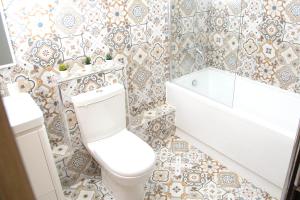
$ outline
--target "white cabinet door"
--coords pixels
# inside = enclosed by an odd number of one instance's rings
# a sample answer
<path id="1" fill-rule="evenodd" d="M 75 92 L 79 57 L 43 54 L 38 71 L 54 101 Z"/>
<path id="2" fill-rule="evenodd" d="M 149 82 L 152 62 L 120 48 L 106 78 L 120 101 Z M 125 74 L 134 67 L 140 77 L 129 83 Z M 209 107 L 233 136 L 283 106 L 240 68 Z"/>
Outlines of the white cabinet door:
<path id="1" fill-rule="evenodd" d="M 37 130 L 30 133 L 20 136 L 16 138 L 21 155 L 32 187 L 35 195 L 37 198 L 42 195 L 46 194 L 53 191 L 54 187 L 51 178 L 47 164 L 44 153 L 39 136 L 39 131 Z"/>

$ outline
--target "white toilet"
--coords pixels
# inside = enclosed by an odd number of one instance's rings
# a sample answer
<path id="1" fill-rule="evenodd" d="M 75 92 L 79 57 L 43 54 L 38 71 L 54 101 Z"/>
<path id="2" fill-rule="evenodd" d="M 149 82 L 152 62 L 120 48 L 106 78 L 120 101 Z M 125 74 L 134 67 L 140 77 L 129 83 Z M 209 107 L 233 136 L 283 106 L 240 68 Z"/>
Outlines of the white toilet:
<path id="1" fill-rule="evenodd" d="M 125 91 L 123 85 L 119 84 L 115 84 L 106 87 L 72 97 L 76 114 L 81 132 L 81 137 L 84 144 L 88 150 L 95 159 L 102 166 L 102 176 L 104 185 L 110 189 L 117 200 L 142 200 L 144 197 L 144 185 L 154 169 L 155 161 L 155 154 L 153 150 L 148 144 L 126 129 Z"/>

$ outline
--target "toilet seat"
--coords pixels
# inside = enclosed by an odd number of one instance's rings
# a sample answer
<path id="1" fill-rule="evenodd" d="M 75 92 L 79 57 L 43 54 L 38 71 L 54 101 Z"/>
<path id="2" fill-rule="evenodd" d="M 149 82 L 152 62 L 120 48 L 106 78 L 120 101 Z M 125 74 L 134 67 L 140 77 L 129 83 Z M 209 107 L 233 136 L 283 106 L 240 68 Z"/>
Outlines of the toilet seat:
<path id="1" fill-rule="evenodd" d="M 107 138 L 103 139 L 90 143 L 87 145 L 90 151 L 93 155 L 96 160 L 104 167 L 108 170 L 119 176 L 124 177 L 137 177 L 141 176 L 149 171 L 153 169 L 156 157 L 154 152 L 150 146 L 134 134 L 126 129 L 124 129 L 118 133 L 111 136 Z"/>

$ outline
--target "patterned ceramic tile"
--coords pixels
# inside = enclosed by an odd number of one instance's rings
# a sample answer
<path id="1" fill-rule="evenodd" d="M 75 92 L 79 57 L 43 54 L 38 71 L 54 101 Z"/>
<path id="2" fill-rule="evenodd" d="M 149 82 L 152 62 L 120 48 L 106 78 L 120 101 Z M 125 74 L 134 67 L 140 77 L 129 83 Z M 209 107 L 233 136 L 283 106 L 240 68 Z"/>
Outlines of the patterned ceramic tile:
<path id="1" fill-rule="evenodd" d="M 113 27 L 106 37 L 105 42 L 109 47 L 117 51 L 121 51 L 125 49 L 126 47 L 130 47 L 131 43 L 130 33 L 127 27 Z"/>
<path id="2" fill-rule="evenodd" d="M 129 4 L 128 7 L 129 19 L 130 23 L 134 25 L 137 24 L 141 24 L 145 22 L 147 18 L 148 12 L 149 14 L 149 9 L 147 5 L 147 2 L 143 0 L 131 0 L 127 3 Z"/>
<path id="3" fill-rule="evenodd" d="M 300 23 L 300 18 L 299 14 L 300 2 L 299 0 L 286 0 L 288 1 L 284 2 L 284 12 L 283 10 L 284 19 L 288 22 L 298 24 Z"/>
<path id="4" fill-rule="evenodd" d="M 110 26 L 126 26 L 128 23 L 127 17 L 127 13 L 126 2 L 124 1 L 107 1 L 107 8 L 108 12 L 107 15 L 108 21 L 107 25 Z"/>
<path id="5" fill-rule="evenodd" d="M 125 85 L 129 100 L 128 115 L 129 119 L 155 107 L 165 103 L 165 91 L 164 84 L 168 77 L 168 65 L 169 61 L 168 48 L 169 34 L 168 15 L 169 1 L 150 1 L 146 0 L 88 1 L 77 0 L 71 1 L 34 1 L 26 0 L 22 1 L 4 0 L 0 2 L 4 9 L 17 61 L 17 65 L 7 69 L 0 70 L 0 87 L 1 95 L 7 95 L 6 83 L 16 82 L 21 90 L 30 93 L 41 108 L 43 112 L 50 142 L 55 154 L 58 166 L 65 166 L 60 168 L 62 182 L 70 185 L 79 178 L 84 167 L 72 168 L 67 158 L 72 157 L 77 151 L 84 152 L 73 106 L 71 100 L 71 96 L 110 84 L 119 82 Z M 82 56 L 90 56 L 97 65 L 103 65 L 103 58 L 108 51 L 112 54 L 115 60 L 120 62 L 124 65 L 124 69 L 100 73 L 96 73 L 97 69 L 90 75 L 81 67 Z M 72 67 L 74 63 L 80 63 L 79 67 L 73 67 L 69 70 L 72 74 L 66 81 L 58 83 L 61 78 L 57 68 L 57 61 L 67 61 Z M 106 198 L 105 194 L 95 193 L 94 197 Z M 80 196 L 80 191 L 75 195 Z M 59 93 L 63 96 L 61 100 Z"/>
<path id="6" fill-rule="evenodd" d="M 299 38 L 300 30 L 300 25 L 296 24 L 294 24 L 286 23 L 285 28 L 285 32 L 284 39 L 282 40 L 289 42 L 300 44 L 300 36 Z"/>
<path id="7" fill-rule="evenodd" d="M 158 111 L 154 110 L 152 111 L 148 111 L 154 113 L 150 118 L 143 118 L 145 119 L 138 122 L 136 123 L 139 125 L 131 125 L 131 126 L 130 130 L 135 133 L 146 142 L 155 149 L 159 149 L 166 145 L 166 142 L 170 136 L 174 135 L 175 131 L 174 120 L 174 112 L 166 113 L 155 113 Z M 144 115 L 146 116 L 150 113 L 146 114 Z"/>
<path id="8" fill-rule="evenodd" d="M 69 7 L 59 7 L 56 12 L 56 21 L 55 25 L 57 26 L 58 30 L 64 33 L 70 35 L 75 34 L 79 31 L 80 25 L 81 27 L 84 20 L 83 16 L 80 13 L 76 8 L 67 6 Z"/>
<path id="9" fill-rule="evenodd" d="M 170 67 L 171 71 L 171 77 L 175 78 L 205 67 L 213 67 L 234 72 L 240 75 L 268 84 L 274 85 L 298 93 L 298 85 L 300 77 L 298 71 L 300 65 L 298 57 L 299 31 L 299 10 L 300 2 L 296 0 L 288 0 L 284 1 L 272 0 L 225 1 L 217 0 L 209 2 L 199 1 L 198 9 L 190 8 L 188 15 L 187 13 L 189 6 L 194 5 L 194 1 L 181 1 L 177 0 L 172 2 L 171 11 L 172 20 L 171 18 L 171 48 L 172 50 Z M 205 58 L 203 62 L 199 62 L 191 55 L 189 51 L 181 51 L 181 49 L 192 49 L 197 48 L 203 52 Z M 196 25 L 191 27 L 188 18 L 194 16 L 194 23 Z M 184 22 L 183 26 L 180 22 Z"/>
<path id="10" fill-rule="evenodd" d="M 62 53 L 63 51 L 63 60 L 65 61 L 70 59 L 75 60 L 85 55 L 84 48 L 83 40 L 82 35 L 74 35 L 72 36 L 60 38 L 61 48 Z"/>
<path id="11" fill-rule="evenodd" d="M 42 67 L 53 66 L 57 63 L 56 62 L 60 56 L 60 48 L 58 44 L 53 41 L 47 39 L 45 40 L 40 40 L 36 41 L 32 48 L 30 53 L 31 55 L 31 63 L 38 66 Z"/>
<path id="12" fill-rule="evenodd" d="M 219 200 L 232 199 L 253 199 L 276 200 L 267 193 L 263 191 L 235 173 L 230 171 L 220 163 L 205 154 L 185 141 L 175 136 L 169 136 L 164 146 L 156 149 L 157 160 L 155 169 L 145 186 L 145 200 L 158 200 L 162 199 L 167 200 L 180 200 L 184 199 L 188 200 L 211 199 Z M 94 194 L 98 194 L 92 199 L 113 199 L 113 195 L 102 184 L 100 177 L 96 177 L 82 176 L 77 182 L 70 186 L 64 188 L 64 193 L 68 199 L 74 199 L 83 194 L 89 195 Z"/>
<path id="13" fill-rule="evenodd" d="M 147 24 L 145 24 L 141 25 L 131 26 L 132 41 L 132 45 L 137 45 L 143 43 L 147 43 Z"/>
<path id="14" fill-rule="evenodd" d="M 175 0 L 170 3 L 168 0 L 143 0 L 91 1 L 75 0 L 71 3 L 51 0 L 39 1 L 23 0 L 25 1 L 2 0 L 18 65 L 0 71 L 1 95 L 7 95 L 6 83 L 17 82 L 21 89 L 30 93 L 43 111 L 51 145 L 57 150 L 64 145 L 69 147 L 64 156 L 58 150 L 56 156 L 61 179 L 65 186 L 77 183 L 86 191 L 91 191 L 89 187 L 97 187 L 97 192 L 92 194 L 95 199 L 110 199 L 111 195 L 101 186 L 100 182 L 88 177 L 90 184 L 78 181 L 88 174 L 99 175 L 97 165 L 91 160 L 83 167 L 71 170 L 69 158 L 77 152 L 83 152 L 80 135 L 70 96 L 119 81 L 125 85 L 128 96 L 128 114 L 130 122 L 137 120 L 143 121 L 143 114 L 149 118 L 154 114 L 145 112 L 165 103 L 165 89 L 164 84 L 170 77 L 177 77 L 205 67 L 210 62 L 217 67 L 232 70 L 236 67 L 234 63 L 238 62 L 237 72 L 242 75 L 300 93 L 299 40 L 297 36 L 299 23 L 299 0 L 276 1 L 272 0 L 227 1 L 217 0 L 212 2 L 205 0 Z M 111 72 L 104 75 L 95 75 L 88 78 L 75 79 L 62 83 L 63 98 L 61 102 L 57 85 L 60 73 L 56 70 L 58 60 L 69 59 L 79 63 L 83 55 L 91 56 L 93 61 L 102 64 L 102 58 L 107 52 L 111 52 L 115 60 L 119 61 L 125 65 L 124 72 Z M 207 198 L 196 188 L 187 185 L 184 192 L 178 183 L 183 179 L 177 175 L 182 172 L 190 174 L 180 167 L 172 167 L 183 160 L 179 154 L 170 161 L 170 168 L 177 173 L 175 177 L 169 172 L 168 186 L 160 182 L 148 186 L 153 192 L 148 195 L 147 199 L 175 199 L 182 195 L 187 199 Z M 165 140 L 174 130 L 170 124 L 164 122 L 174 120 L 171 116 L 160 120 L 149 121 L 140 130 L 141 136 L 157 149 L 167 146 Z M 246 198 L 251 184 L 239 182 L 243 190 L 224 194 L 224 198 L 232 198 L 235 194 L 240 198 Z M 80 193 L 81 189 L 69 188 L 65 193 L 69 199 L 74 199 L 81 195 L 91 196 L 92 192 Z M 204 52 L 205 60 L 193 50 L 195 46 Z M 206 188 L 215 188 L 214 184 L 219 184 L 217 179 Z M 190 175 L 191 180 L 198 180 L 202 176 Z M 256 193 L 258 197 L 267 197 L 263 192 Z M 167 129 L 158 134 L 152 131 Z M 149 134 L 141 134 L 145 129 Z M 169 73 L 169 64 L 173 70 Z M 229 182 L 235 180 L 227 177 Z M 212 196 L 220 194 L 216 191 Z M 168 13 L 171 6 L 172 13 Z M 179 166 L 184 166 L 189 163 L 185 163 Z"/>

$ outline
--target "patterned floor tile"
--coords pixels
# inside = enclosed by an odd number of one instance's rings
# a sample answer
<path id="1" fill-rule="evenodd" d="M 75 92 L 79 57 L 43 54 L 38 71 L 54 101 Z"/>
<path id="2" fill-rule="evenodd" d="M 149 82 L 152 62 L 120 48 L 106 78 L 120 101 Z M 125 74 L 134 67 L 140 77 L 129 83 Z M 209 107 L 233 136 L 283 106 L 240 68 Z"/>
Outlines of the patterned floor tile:
<path id="1" fill-rule="evenodd" d="M 150 178 L 145 186 L 145 200 L 230 200 L 276 200 L 266 192 L 255 186 L 237 174 L 230 171 L 218 161 L 215 160 L 202 152 L 187 142 L 176 136 L 171 136 L 165 147 L 156 150 L 157 158 L 156 167 Z M 101 177 L 93 177 L 85 176 L 78 179 L 80 181 L 69 187 L 64 189 L 64 193 L 67 199 L 74 200 L 84 199 L 99 200 L 114 200 L 112 193 L 106 189 L 101 180 Z"/>

